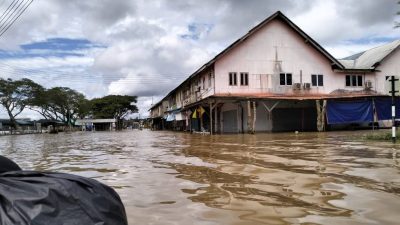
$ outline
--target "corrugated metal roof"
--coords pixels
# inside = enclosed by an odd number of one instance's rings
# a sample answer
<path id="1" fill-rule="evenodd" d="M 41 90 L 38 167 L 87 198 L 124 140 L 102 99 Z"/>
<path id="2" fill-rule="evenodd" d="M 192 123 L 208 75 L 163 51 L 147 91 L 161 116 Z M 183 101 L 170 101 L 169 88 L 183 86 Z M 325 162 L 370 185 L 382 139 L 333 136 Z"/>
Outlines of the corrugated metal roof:
<path id="1" fill-rule="evenodd" d="M 371 49 L 339 60 L 342 65 L 347 69 L 354 69 L 369 70 L 374 69 L 390 54 L 400 46 L 400 40 L 397 40 L 390 43 L 380 46 Z"/>
<path id="2" fill-rule="evenodd" d="M 79 119 L 77 120 L 76 120 L 75 124 L 77 125 L 81 125 L 85 123 L 112 123 L 116 122 L 116 119 Z"/>

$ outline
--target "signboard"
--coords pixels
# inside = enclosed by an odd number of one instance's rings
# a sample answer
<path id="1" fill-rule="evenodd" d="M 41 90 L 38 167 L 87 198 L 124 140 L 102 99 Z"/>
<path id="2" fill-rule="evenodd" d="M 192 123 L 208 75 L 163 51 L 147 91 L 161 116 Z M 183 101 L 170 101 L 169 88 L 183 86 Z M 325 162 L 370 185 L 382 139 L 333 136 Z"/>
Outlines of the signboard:
<path id="1" fill-rule="evenodd" d="M 391 90 L 392 90 L 392 86 L 391 77 L 393 76 L 386 76 L 385 79 L 385 94 L 392 96 L 390 95 L 392 95 Z M 395 90 L 400 90 L 400 76 L 394 76 L 395 78 Z M 400 96 L 400 92 L 396 92 L 395 95 L 396 96 Z"/>

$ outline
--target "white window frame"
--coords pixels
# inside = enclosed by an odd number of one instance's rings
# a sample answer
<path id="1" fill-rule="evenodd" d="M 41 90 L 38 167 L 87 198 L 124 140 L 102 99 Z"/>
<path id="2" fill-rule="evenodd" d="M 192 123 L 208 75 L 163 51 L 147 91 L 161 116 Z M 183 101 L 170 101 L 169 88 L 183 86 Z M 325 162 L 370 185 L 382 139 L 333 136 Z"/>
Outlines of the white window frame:
<path id="1" fill-rule="evenodd" d="M 324 78 L 323 74 L 312 74 L 311 77 L 311 85 L 314 87 L 323 87 L 324 85 Z M 313 76 L 317 77 L 315 78 L 316 80 L 316 84 L 314 85 L 312 81 L 313 81 Z M 322 83 L 320 86 L 320 79 L 322 76 Z"/>
<path id="2" fill-rule="evenodd" d="M 237 73 L 235 72 L 229 72 L 229 86 L 237 86 Z"/>
<path id="3" fill-rule="evenodd" d="M 279 82 L 280 86 L 292 86 L 293 84 L 293 74 L 291 73 L 280 73 L 279 76 Z M 281 75 L 284 75 L 285 76 L 284 80 L 286 81 L 284 83 L 286 84 L 281 84 Z M 289 74 L 291 78 L 290 81 L 291 81 L 289 85 L 288 82 L 289 84 L 288 80 L 288 76 Z"/>
<path id="4" fill-rule="evenodd" d="M 240 72 L 240 85 L 243 86 L 249 86 L 249 73 L 247 72 Z"/>
<path id="5" fill-rule="evenodd" d="M 364 87 L 364 76 L 359 74 L 349 74 L 345 75 L 345 87 Z M 347 85 L 347 77 L 351 78 L 350 79 L 350 85 Z M 356 77 L 356 82 L 355 80 L 356 84 L 354 86 L 353 82 L 353 78 Z M 360 83 L 359 79 L 361 78 L 361 85 L 359 85 Z"/>

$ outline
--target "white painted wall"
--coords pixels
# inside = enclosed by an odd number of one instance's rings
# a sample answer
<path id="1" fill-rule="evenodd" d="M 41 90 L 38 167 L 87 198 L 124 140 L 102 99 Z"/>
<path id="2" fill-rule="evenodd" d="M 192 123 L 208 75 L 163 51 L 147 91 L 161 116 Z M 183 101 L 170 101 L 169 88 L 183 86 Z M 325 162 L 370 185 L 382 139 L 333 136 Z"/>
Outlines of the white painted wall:
<path id="1" fill-rule="evenodd" d="M 206 71 L 200 75 L 198 79 L 199 79 L 200 91 L 196 93 L 196 96 L 198 100 L 200 100 L 208 97 L 214 94 L 214 84 L 213 73 L 210 78 L 210 75 L 211 71 Z"/>
<path id="2" fill-rule="evenodd" d="M 215 66 L 215 78 L 216 86 L 215 90 L 216 94 L 260 93 L 285 93 L 290 94 L 294 92 L 292 86 L 279 86 L 279 74 L 274 72 L 275 64 L 275 58 L 276 52 L 281 63 L 282 72 L 287 73 L 292 73 L 292 83 L 300 83 L 301 79 L 303 83 L 311 83 L 311 74 L 324 74 L 324 87 L 312 87 L 308 93 L 320 93 L 327 94 L 337 89 L 356 90 L 361 90 L 364 88 L 356 87 L 345 87 L 345 74 L 333 72 L 331 68 L 331 62 L 309 44 L 305 42 L 303 38 L 284 23 L 278 20 L 273 20 L 251 36 L 235 48 L 231 49 L 228 53 L 216 61 Z M 249 72 L 249 86 L 240 86 L 240 72 Z M 238 86 L 229 86 L 229 72 L 237 72 Z M 374 74 L 370 74 L 365 77 L 370 80 L 375 81 Z M 300 78 L 300 72 L 303 76 Z"/>
<path id="3" fill-rule="evenodd" d="M 400 51 L 398 48 L 397 50 L 390 55 L 389 55 L 387 59 L 382 62 L 380 66 L 378 66 L 377 70 L 381 71 L 380 72 L 376 72 L 376 76 L 378 91 L 384 93 L 385 91 L 384 87 L 385 85 L 385 77 L 388 76 L 394 75 L 395 76 L 400 76 Z"/>

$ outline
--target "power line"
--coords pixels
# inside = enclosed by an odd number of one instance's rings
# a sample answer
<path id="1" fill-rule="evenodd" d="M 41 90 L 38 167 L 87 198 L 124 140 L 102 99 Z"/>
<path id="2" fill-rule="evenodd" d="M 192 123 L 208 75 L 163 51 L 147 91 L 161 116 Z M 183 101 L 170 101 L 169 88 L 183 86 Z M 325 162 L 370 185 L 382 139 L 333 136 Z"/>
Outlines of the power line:
<path id="1" fill-rule="evenodd" d="M 2 19 L 6 18 L 2 24 L 0 26 L 1 29 L 0 30 L 2 30 L 6 27 L 7 27 L 10 22 L 9 21 L 13 19 L 17 13 L 16 13 L 19 8 L 21 7 L 22 3 L 24 3 L 24 0 L 23 0 L 18 4 L 18 1 L 20 0 L 17 0 L 16 4 L 14 6 L 18 5 L 16 6 L 18 7 L 14 8 L 14 7 L 9 11 L 14 10 L 10 13 L 12 14 L 9 14 L 7 18 L 5 17 Z M 18 12 L 19 13 L 21 10 L 18 11 Z"/>
<path id="2" fill-rule="evenodd" d="M 0 33 L 0 38 L 14 23 L 25 11 L 31 4 L 33 1 L 34 0 L 30 0 L 28 4 L 26 4 L 26 5 L 23 9 L 18 15 L 18 16 L 13 19 L 11 23 L 9 23 L 9 24 L 6 28 L 5 30 Z"/>
<path id="3" fill-rule="evenodd" d="M 0 24 L 3 20 L 8 14 L 12 9 L 17 2 L 15 1 L 17 0 L 13 0 L 12 2 L 8 7 L 3 13 L 0 17 Z"/>

